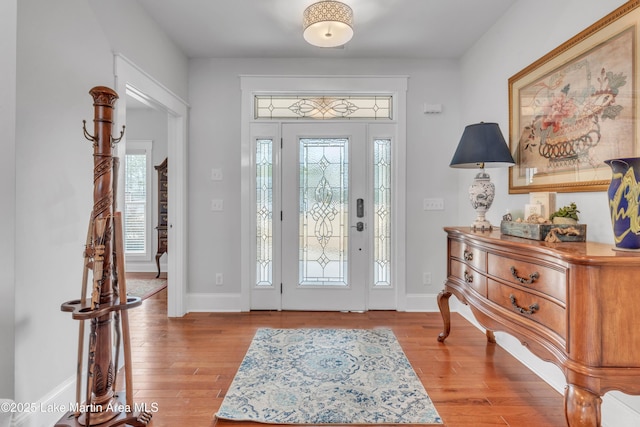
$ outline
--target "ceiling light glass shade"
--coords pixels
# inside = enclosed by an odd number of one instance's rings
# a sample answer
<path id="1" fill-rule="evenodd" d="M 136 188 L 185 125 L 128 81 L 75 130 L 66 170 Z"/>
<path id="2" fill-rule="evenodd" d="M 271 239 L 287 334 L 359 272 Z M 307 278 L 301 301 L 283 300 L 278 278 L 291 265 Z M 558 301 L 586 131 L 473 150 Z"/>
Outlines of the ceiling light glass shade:
<path id="1" fill-rule="evenodd" d="M 353 36 L 353 10 L 347 5 L 337 1 L 321 1 L 311 5 L 305 9 L 303 16 L 304 39 L 309 43 L 315 46 L 322 47 L 336 47 L 341 46 L 348 42 Z"/>

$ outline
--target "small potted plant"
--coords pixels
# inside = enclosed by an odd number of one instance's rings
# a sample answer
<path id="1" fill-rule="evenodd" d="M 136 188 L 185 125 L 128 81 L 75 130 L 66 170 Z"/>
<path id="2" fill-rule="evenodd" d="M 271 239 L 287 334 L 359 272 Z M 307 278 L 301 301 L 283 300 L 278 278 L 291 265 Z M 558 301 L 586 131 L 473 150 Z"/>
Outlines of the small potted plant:
<path id="1" fill-rule="evenodd" d="M 555 212 L 551 214 L 549 219 L 555 224 L 577 224 L 578 220 L 578 213 L 580 212 L 577 208 L 576 204 L 573 202 L 569 205 L 561 208 Z"/>

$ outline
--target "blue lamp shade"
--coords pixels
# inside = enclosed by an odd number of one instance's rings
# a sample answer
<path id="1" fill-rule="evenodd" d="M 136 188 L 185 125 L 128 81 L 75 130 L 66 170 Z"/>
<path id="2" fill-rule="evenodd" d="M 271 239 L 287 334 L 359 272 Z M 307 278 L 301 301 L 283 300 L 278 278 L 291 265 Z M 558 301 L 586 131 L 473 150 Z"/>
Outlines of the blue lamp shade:
<path id="1" fill-rule="evenodd" d="M 516 164 L 511 154 L 497 123 L 486 123 L 482 122 L 466 126 L 450 165 L 453 168 L 475 168 L 506 167 Z"/>

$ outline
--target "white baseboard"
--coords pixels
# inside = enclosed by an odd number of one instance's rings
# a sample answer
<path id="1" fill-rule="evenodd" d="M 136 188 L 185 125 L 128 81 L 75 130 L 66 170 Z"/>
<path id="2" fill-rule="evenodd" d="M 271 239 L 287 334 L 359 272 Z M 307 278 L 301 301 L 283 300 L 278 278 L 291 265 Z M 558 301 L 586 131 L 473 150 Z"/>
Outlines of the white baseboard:
<path id="1" fill-rule="evenodd" d="M 152 272 L 157 273 L 157 266 L 155 261 L 149 262 L 135 262 L 128 261 L 126 264 L 126 272 Z M 161 272 L 167 272 L 167 267 L 166 263 L 160 263 Z"/>
<path id="2" fill-rule="evenodd" d="M 14 418 L 12 410 L 6 410 L 12 408 L 10 407 L 16 403 L 13 400 L 9 399 L 0 398 L 0 408 L 2 408 L 0 411 L 0 427 L 12 427 Z M 10 405 L 7 409 L 6 405 Z"/>
<path id="3" fill-rule="evenodd" d="M 237 293 L 219 293 L 215 294 L 207 293 L 190 293 L 186 295 L 186 312 L 238 312 L 242 311 L 242 305 L 241 294 Z"/>
<path id="4" fill-rule="evenodd" d="M 610 393 L 608 393 L 603 397 L 602 410 L 602 423 L 603 427 L 636 427 L 640 425 L 640 412 L 632 408 Z M 639 397 L 635 396 L 636 400 Z"/>
<path id="5" fill-rule="evenodd" d="M 242 298 L 240 293 L 191 293 L 186 295 L 186 312 L 238 312 L 242 311 Z M 406 298 L 406 312 L 430 312 L 439 311 L 437 304 L 437 294 L 409 294 Z"/>
<path id="6" fill-rule="evenodd" d="M 26 411 L 20 411 L 14 414 L 12 427 L 37 427 L 54 425 L 76 404 L 75 391 L 76 377 L 73 376 L 62 383 L 48 394 L 36 402 L 32 402 L 28 403 L 30 409 Z"/>
<path id="7" fill-rule="evenodd" d="M 430 312 L 439 311 L 437 303 L 437 294 L 406 294 L 406 306 L 405 311 L 410 312 Z"/>

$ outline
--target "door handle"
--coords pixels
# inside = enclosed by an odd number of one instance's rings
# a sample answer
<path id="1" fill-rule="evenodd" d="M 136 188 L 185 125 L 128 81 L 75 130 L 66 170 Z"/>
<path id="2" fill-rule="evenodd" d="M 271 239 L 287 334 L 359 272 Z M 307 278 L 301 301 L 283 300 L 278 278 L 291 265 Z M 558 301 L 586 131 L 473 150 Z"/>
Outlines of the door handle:
<path id="1" fill-rule="evenodd" d="M 364 216 L 364 202 L 362 198 L 358 198 L 357 200 L 356 207 L 356 216 L 359 218 L 363 218 Z"/>
<path id="2" fill-rule="evenodd" d="M 362 232 L 364 229 L 364 223 L 360 221 L 361 222 L 357 222 L 355 226 L 351 226 L 352 228 L 356 228 L 357 231 Z"/>

